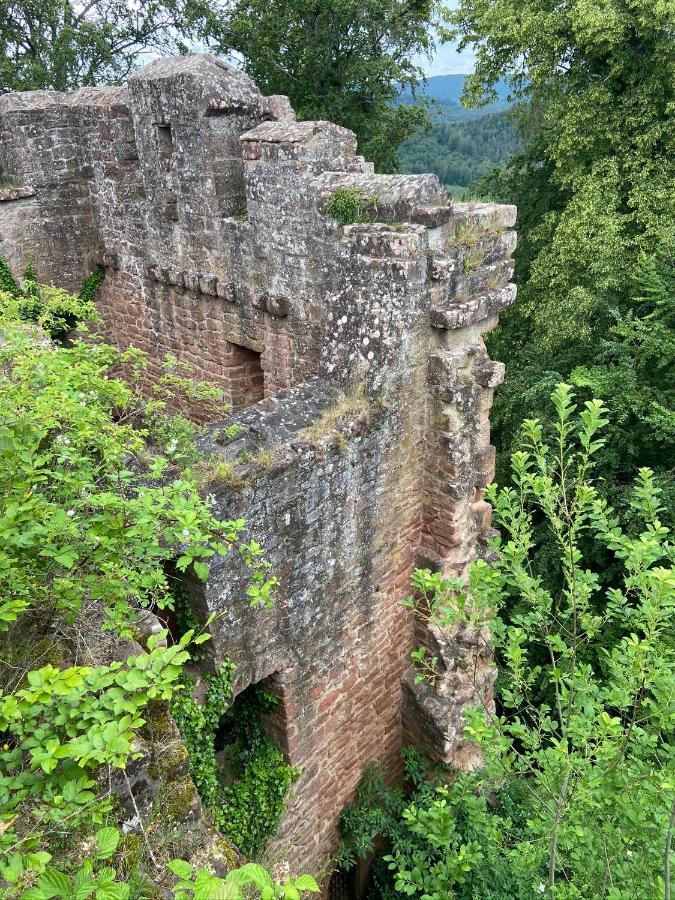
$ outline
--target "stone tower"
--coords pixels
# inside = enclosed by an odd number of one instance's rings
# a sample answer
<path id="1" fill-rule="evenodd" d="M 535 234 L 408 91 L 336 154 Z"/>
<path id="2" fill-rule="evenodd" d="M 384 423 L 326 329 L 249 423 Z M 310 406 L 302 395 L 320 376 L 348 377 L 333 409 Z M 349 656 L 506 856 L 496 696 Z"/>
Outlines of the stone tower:
<path id="1" fill-rule="evenodd" d="M 233 557 L 216 560 L 206 585 L 191 585 L 197 610 L 223 612 L 214 635 L 214 665 L 228 654 L 237 665 L 236 691 L 262 681 L 282 699 L 270 726 L 290 763 L 302 770 L 270 852 L 309 872 L 326 864 L 336 847 L 338 818 L 368 764 L 378 760 L 396 772 L 402 742 L 415 742 L 432 757 L 470 766 L 473 749 L 462 742 L 462 711 L 492 684 L 492 662 L 464 635 L 429 634 L 402 605 L 415 565 L 460 575 L 485 552 L 491 513 L 481 494 L 494 473 L 488 421 L 493 389 L 502 380 L 503 366 L 488 359 L 482 337 L 516 296 L 511 278 L 515 207 L 454 203 L 434 175 L 377 175 L 357 153 L 354 134 L 328 122 L 296 122 L 286 97 L 263 97 L 247 75 L 206 54 L 155 61 L 132 76 L 124 87 L 0 96 L 0 251 L 17 273 L 33 257 L 41 280 L 74 289 L 97 264 L 107 272 L 98 300 L 108 340 L 119 347 L 138 346 L 156 361 L 169 352 L 193 365 L 197 376 L 217 381 L 232 408 L 208 426 L 203 451 L 227 460 L 251 459 L 250 472 L 236 488 L 216 481 L 208 487 L 219 515 L 246 519 L 249 535 L 262 544 L 280 582 L 273 610 L 250 609 L 245 595 L 246 573 Z M 334 194 L 347 188 L 374 199 L 374 221 L 342 226 L 327 212 Z M 444 671 L 435 688 L 414 682 L 408 654 L 421 642 L 432 648 Z M 235 422 L 244 427 L 235 438 L 225 427 Z"/>

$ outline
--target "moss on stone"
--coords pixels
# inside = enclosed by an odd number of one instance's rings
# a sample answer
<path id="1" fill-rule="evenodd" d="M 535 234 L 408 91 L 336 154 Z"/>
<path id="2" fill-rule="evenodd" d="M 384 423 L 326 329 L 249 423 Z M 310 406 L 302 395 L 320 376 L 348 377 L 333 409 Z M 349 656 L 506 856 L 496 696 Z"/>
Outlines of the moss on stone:
<path id="1" fill-rule="evenodd" d="M 144 729 L 154 742 L 168 738 L 174 738 L 177 732 L 175 724 L 169 712 L 168 705 L 164 702 L 160 702 L 154 701 L 149 703 L 145 711 L 146 724 Z"/>
<path id="2" fill-rule="evenodd" d="M 241 863 L 241 857 L 233 846 L 224 840 L 219 840 L 215 846 L 216 851 L 223 857 L 226 863 L 228 871 L 237 868 Z"/>
<path id="3" fill-rule="evenodd" d="M 173 773 L 178 773 L 182 771 L 186 772 L 189 764 L 189 759 L 187 750 L 182 743 L 176 740 L 173 744 L 165 748 L 156 749 L 153 755 L 153 760 L 148 770 L 150 775 L 153 779 L 160 780 Z"/>
<path id="4" fill-rule="evenodd" d="M 379 198 L 375 196 L 369 196 L 356 188 L 345 188 L 334 191 L 327 207 L 328 214 L 337 220 L 340 226 L 361 223 L 373 222 L 375 209 Z"/>
<path id="5" fill-rule="evenodd" d="M 31 654 L 41 667 L 48 665 L 52 665 L 57 668 L 64 668 L 69 656 L 67 647 L 61 642 L 50 637 L 45 637 L 32 646 L 31 650 Z"/>
<path id="6" fill-rule="evenodd" d="M 118 869 L 126 875 L 134 870 L 142 857 L 144 850 L 143 840 L 141 835 L 132 833 L 122 833 L 115 857 Z"/>
<path id="7" fill-rule="evenodd" d="M 156 809 L 160 811 L 162 820 L 168 824 L 173 823 L 178 824 L 185 821 L 193 812 L 198 798 L 198 794 L 192 779 L 186 776 L 162 785 L 158 794 L 156 802 Z"/>

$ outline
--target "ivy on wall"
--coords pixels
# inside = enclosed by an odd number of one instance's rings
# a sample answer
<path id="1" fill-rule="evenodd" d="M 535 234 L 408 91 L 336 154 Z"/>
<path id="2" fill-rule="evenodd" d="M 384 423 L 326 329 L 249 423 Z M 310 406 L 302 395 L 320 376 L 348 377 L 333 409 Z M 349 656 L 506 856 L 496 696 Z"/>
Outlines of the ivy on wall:
<path id="1" fill-rule="evenodd" d="M 280 699 L 256 685 L 248 688 L 230 705 L 235 666 L 229 659 L 216 674 L 205 678 L 207 688 L 203 703 L 192 697 L 195 681 L 191 676 L 184 675 L 185 690 L 173 698 L 171 710 L 187 748 L 190 760 L 190 773 L 205 805 L 210 811 L 219 830 L 231 840 L 246 857 L 258 857 L 277 828 L 284 806 L 287 790 L 300 773 L 286 762 L 282 753 L 263 729 L 260 715 L 272 711 Z"/>

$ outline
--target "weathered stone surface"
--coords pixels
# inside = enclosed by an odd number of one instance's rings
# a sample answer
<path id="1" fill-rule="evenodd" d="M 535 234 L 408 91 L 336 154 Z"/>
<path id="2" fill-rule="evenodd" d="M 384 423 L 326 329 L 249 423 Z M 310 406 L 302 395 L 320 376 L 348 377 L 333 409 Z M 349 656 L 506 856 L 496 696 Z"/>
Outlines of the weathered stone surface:
<path id="1" fill-rule="evenodd" d="M 132 77 L 127 88 L 85 89 L 69 95 L 40 92 L 0 97 L 0 179 L 22 186 L 22 195 L 0 203 L 0 249 L 17 273 L 34 256 L 41 278 L 72 288 L 99 262 L 107 267 L 99 303 L 108 339 L 119 347 L 138 346 L 155 362 L 169 351 L 221 386 L 234 414 L 209 425 L 202 449 L 236 465 L 242 476 L 236 488 L 212 478 L 206 489 L 217 515 L 246 519 L 249 536 L 263 544 L 280 583 L 272 610 L 249 609 L 246 572 L 237 555 L 215 560 L 206 586 L 191 585 L 196 612 L 222 612 L 214 627 L 212 666 L 229 654 L 237 665 L 237 691 L 263 679 L 282 701 L 270 726 L 291 763 L 301 769 L 271 854 L 286 857 L 295 869 L 320 869 L 336 847 L 338 814 L 351 797 L 365 767 L 376 760 L 397 769 L 402 740 L 413 740 L 435 757 L 470 766 L 473 751 L 462 743 L 462 710 L 490 692 L 493 674 L 488 645 L 465 634 L 443 635 L 422 629 L 402 605 L 415 564 L 462 576 L 473 559 L 489 553 L 490 511 L 480 492 L 491 477 L 494 457 L 489 441 L 489 408 L 503 368 L 488 359 L 481 336 L 516 295 L 510 279 L 515 207 L 454 203 L 434 176 L 374 175 L 348 130 L 325 122 L 295 122 L 286 98 L 263 98 L 248 77 L 208 55 L 154 61 Z M 376 198 L 375 222 L 341 226 L 326 213 L 331 193 L 349 187 Z M 409 651 L 420 642 L 434 649 L 444 667 L 435 688 L 416 685 L 409 671 Z"/>

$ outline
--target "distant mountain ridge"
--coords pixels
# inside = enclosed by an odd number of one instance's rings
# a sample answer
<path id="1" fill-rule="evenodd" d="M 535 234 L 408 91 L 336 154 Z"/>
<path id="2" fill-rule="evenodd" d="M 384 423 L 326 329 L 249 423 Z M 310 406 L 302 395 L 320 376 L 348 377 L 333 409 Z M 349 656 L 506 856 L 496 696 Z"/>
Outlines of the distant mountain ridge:
<path id="1" fill-rule="evenodd" d="M 501 81 L 495 86 L 499 98 L 488 106 L 478 109 L 468 109 L 460 103 L 466 75 L 457 73 L 428 77 L 426 84 L 420 87 L 419 93 L 429 98 L 441 109 L 437 109 L 437 114 L 447 121 L 459 121 L 479 117 L 489 113 L 496 112 L 507 109 L 510 105 L 508 101 L 509 89 L 507 85 Z M 406 103 L 412 102 L 412 93 L 410 88 L 404 88 L 400 95 L 399 102 Z"/>

